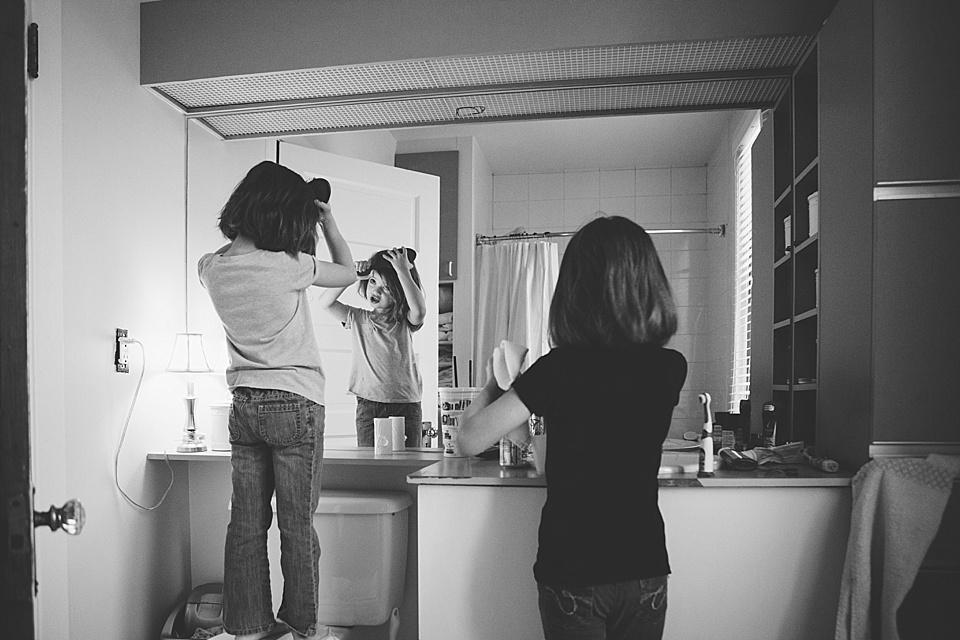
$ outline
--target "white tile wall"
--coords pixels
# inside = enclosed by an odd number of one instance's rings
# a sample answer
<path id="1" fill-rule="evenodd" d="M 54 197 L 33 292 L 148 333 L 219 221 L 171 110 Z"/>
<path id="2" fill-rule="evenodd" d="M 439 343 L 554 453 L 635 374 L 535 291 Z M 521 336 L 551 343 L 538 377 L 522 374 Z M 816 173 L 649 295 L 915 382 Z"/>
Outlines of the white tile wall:
<path id="1" fill-rule="evenodd" d="M 671 168 L 666 168 L 638 169 L 636 171 L 636 196 L 659 196 L 671 194 Z"/>
<path id="2" fill-rule="evenodd" d="M 662 167 L 493 176 L 492 235 L 506 234 L 522 226 L 527 232 L 574 231 L 601 212 L 630 218 L 649 229 L 685 227 L 717 226 L 727 221 L 730 212 L 713 213 L 712 208 L 725 206 L 726 194 L 708 194 L 708 166 L 693 167 Z M 653 239 L 673 289 L 679 317 L 679 329 L 669 346 L 683 353 L 689 364 L 688 378 L 674 417 L 669 437 L 681 437 L 685 431 L 699 431 L 701 426 L 698 393 L 708 391 L 720 400 L 713 403 L 714 410 L 726 411 L 724 390 L 728 388 L 729 362 L 726 310 L 730 293 L 724 274 L 730 236 L 655 234 Z M 557 238 L 561 255 L 569 239 Z"/>

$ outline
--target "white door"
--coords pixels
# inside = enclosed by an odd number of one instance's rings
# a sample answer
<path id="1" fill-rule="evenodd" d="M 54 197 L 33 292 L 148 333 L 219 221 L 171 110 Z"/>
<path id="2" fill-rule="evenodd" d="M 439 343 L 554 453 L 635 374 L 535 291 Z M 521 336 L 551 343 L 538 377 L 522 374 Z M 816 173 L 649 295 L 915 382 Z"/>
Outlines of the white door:
<path id="1" fill-rule="evenodd" d="M 281 143 L 277 151 L 279 162 L 307 178 L 322 177 L 331 183 L 331 203 L 338 226 L 349 245 L 355 260 L 366 259 L 376 251 L 396 246 L 412 247 L 417 253 L 415 264 L 420 275 L 427 301 L 428 312 L 422 329 L 416 333 L 414 343 L 423 380 L 423 419 L 430 421 L 436 403 L 438 378 L 437 323 L 439 232 L 439 178 L 394 167 L 340 156 L 289 143 Z M 315 329 L 326 379 L 326 417 L 325 438 L 327 447 L 356 444 L 355 413 L 355 397 L 347 393 L 347 381 L 352 359 L 350 334 L 337 320 L 315 305 L 321 290 L 314 288 L 309 292 Z M 368 307 L 354 288 L 350 288 L 340 298 L 344 303 L 360 307 Z M 322 242 L 318 248 L 318 257 L 330 259 Z"/>

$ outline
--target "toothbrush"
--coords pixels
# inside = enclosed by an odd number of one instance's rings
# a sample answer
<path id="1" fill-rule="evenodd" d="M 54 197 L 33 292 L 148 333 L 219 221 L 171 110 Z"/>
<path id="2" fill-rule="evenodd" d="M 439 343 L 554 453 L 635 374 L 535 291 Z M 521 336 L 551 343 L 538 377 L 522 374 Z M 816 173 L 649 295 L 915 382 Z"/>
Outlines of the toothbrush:
<path id="1" fill-rule="evenodd" d="M 712 477 L 714 474 L 714 460 L 712 430 L 712 426 L 713 422 L 711 404 L 711 397 L 709 393 L 703 393 L 698 396 L 699 400 L 703 407 L 703 426 L 700 441 L 700 460 L 699 477 Z"/>

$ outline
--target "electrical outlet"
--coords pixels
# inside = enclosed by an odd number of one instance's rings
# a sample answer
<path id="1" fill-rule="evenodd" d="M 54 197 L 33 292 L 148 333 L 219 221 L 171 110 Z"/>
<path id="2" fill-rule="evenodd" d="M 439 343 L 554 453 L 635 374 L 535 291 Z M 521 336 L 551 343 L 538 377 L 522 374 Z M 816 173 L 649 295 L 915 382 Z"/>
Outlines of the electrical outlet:
<path id="1" fill-rule="evenodd" d="M 123 373 L 129 373 L 128 351 L 129 345 L 125 339 L 128 335 L 127 329 L 117 328 L 116 331 L 115 354 L 115 364 L 116 372 Z"/>

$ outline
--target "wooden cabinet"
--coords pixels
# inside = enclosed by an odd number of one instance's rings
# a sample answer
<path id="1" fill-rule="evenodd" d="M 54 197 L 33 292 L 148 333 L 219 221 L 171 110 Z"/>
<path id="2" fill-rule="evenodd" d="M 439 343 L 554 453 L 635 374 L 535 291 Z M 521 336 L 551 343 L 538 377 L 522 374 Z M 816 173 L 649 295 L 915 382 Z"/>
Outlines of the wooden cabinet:
<path id="1" fill-rule="evenodd" d="M 960 89 L 957 84 L 960 65 L 960 4 L 953 0 L 927 0 L 918 3 L 905 0 L 874 0 L 874 112 L 876 153 L 874 158 L 875 180 L 879 183 L 911 181 L 960 180 Z"/>
<path id="2" fill-rule="evenodd" d="M 956 249 L 960 234 L 960 72 L 960 38 L 955 31 L 960 22 L 960 4 L 950 0 L 914 3 L 903 0 L 874 0 L 874 167 L 873 332 L 875 343 L 872 374 L 873 398 L 873 426 L 870 443 L 871 453 L 926 453 L 933 450 L 960 452 L 960 417 L 945 399 L 955 397 L 960 386 L 960 299 L 960 252 Z"/>
<path id="3" fill-rule="evenodd" d="M 459 151 L 433 151 L 429 152 L 395 154 L 395 163 L 397 167 L 438 176 L 440 180 L 440 229 L 439 252 L 439 278 L 440 282 L 455 280 L 457 276 L 457 264 L 459 177 Z"/>
<path id="4" fill-rule="evenodd" d="M 955 246 L 960 235 L 960 128 L 956 116 L 960 108 L 960 65 L 960 41 L 952 31 L 960 19 L 960 5 L 946 0 L 912 3 L 905 0 L 840 0 L 819 34 L 820 82 L 820 178 L 822 215 L 820 247 L 821 288 L 819 317 L 818 450 L 853 469 L 877 455 L 925 455 L 933 451 L 960 452 L 960 421 L 945 399 L 954 397 L 960 384 L 960 334 L 956 329 L 960 321 L 956 292 L 960 289 L 960 267 Z"/>
<path id="5" fill-rule="evenodd" d="M 774 271 L 773 318 L 773 398 L 778 414 L 778 442 L 802 440 L 808 444 L 815 444 L 816 436 L 819 353 L 819 134 L 818 55 L 816 42 L 793 75 L 790 88 L 775 107 L 773 116 L 774 138 L 774 236 L 772 262 Z"/>

